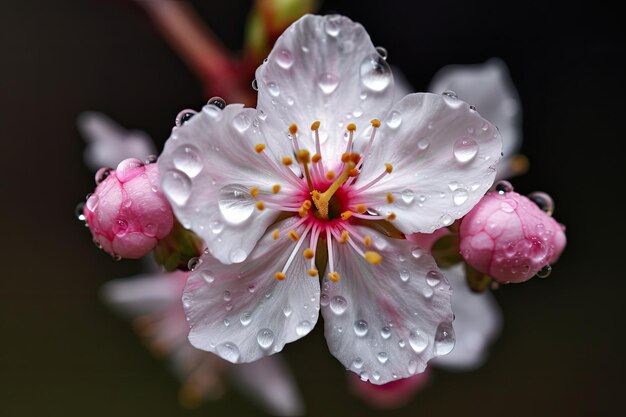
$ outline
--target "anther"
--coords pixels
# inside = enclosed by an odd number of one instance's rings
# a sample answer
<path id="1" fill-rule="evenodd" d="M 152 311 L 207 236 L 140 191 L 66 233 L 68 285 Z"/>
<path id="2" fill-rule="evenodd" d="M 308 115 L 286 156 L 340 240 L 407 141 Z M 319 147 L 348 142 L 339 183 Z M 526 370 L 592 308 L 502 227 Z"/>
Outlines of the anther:
<path id="1" fill-rule="evenodd" d="M 303 164 L 308 164 L 310 161 L 310 152 L 304 149 L 300 149 L 302 150 L 298 151 L 297 156 L 298 161 Z"/>
<path id="2" fill-rule="evenodd" d="M 320 121 L 316 121 L 311 124 L 311 130 L 314 131 L 318 130 L 320 126 Z"/>
<path id="3" fill-rule="evenodd" d="M 396 218 L 396 214 L 394 213 L 389 213 L 387 217 L 387 220 L 395 220 Z"/>
<path id="4" fill-rule="evenodd" d="M 338 272 L 334 271 L 334 272 L 328 274 L 329 279 L 334 282 L 336 282 L 340 280 L 340 276 Z"/>
<path id="5" fill-rule="evenodd" d="M 366 206 L 363 204 L 358 204 L 355 208 L 357 212 L 362 214 L 366 212 Z"/>
<path id="6" fill-rule="evenodd" d="M 349 132 L 354 132 L 356 129 L 356 125 L 353 123 L 351 123 L 346 126 L 348 127 L 346 127 Z"/>
<path id="7" fill-rule="evenodd" d="M 255 151 L 258 153 L 264 152 L 262 151 L 267 147 L 263 144 L 257 144 L 255 147 Z"/>
<path id="8" fill-rule="evenodd" d="M 348 171 L 348 176 L 352 178 L 357 176 L 359 175 L 359 171 L 355 168 L 353 168 Z"/>
<path id="9" fill-rule="evenodd" d="M 378 253 L 373 251 L 366 251 L 364 255 L 365 259 L 371 264 L 375 265 L 379 264 L 382 260 L 382 256 Z"/>
<path id="10" fill-rule="evenodd" d="M 279 184 L 274 184 L 276 185 L 273 185 L 272 189 L 272 193 L 275 194 L 276 194 L 280 191 L 281 187 Z"/>
<path id="11" fill-rule="evenodd" d="M 297 133 L 298 129 L 297 125 L 295 124 L 291 124 L 289 127 L 289 132 L 293 135 Z"/>
<path id="12" fill-rule="evenodd" d="M 289 157 L 283 157 L 281 160 L 282 163 L 286 166 L 288 166 L 292 164 L 293 162 L 293 160 Z"/>
<path id="13" fill-rule="evenodd" d="M 387 193 L 386 197 L 387 201 L 389 204 L 393 203 L 394 199 L 393 195 L 391 193 Z"/>
<path id="14" fill-rule="evenodd" d="M 303 254 L 306 259 L 313 259 L 315 255 L 313 249 L 309 248 L 306 248 Z"/>
<path id="15" fill-rule="evenodd" d="M 286 275 L 282 272 L 276 272 L 274 276 L 276 280 L 281 281 L 285 279 L 286 277 Z"/>
<path id="16" fill-rule="evenodd" d="M 341 236 L 340 243 L 346 243 L 348 240 L 349 236 L 349 232 L 347 230 L 343 230 Z"/>
<path id="17" fill-rule="evenodd" d="M 350 211 L 349 210 L 342 212 L 340 215 L 342 220 L 347 220 L 351 217 L 353 213 Z"/>
<path id="18" fill-rule="evenodd" d="M 318 275 L 318 271 L 319 270 L 312 268 L 307 271 L 309 276 L 314 277 L 315 277 Z"/>
<path id="19" fill-rule="evenodd" d="M 320 161 L 321 159 L 321 155 L 316 153 L 316 154 L 313 155 L 311 159 L 313 163 L 316 163 Z"/>
<path id="20" fill-rule="evenodd" d="M 310 200 L 306 200 L 302 203 L 302 207 L 308 210 L 309 209 L 312 207 L 312 202 Z"/>
<path id="21" fill-rule="evenodd" d="M 341 161 L 344 163 L 347 163 L 350 159 L 350 154 L 348 153 L 343 153 L 341 157 Z"/>
<path id="22" fill-rule="evenodd" d="M 361 158 L 361 156 L 357 153 L 353 153 L 350 155 L 350 159 L 355 165 L 358 164 Z"/>
<path id="23" fill-rule="evenodd" d="M 328 180 L 333 180 L 335 177 L 335 173 L 332 171 L 328 171 L 326 174 L 327 181 Z"/>
<path id="24" fill-rule="evenodd" d="M 261 211 L 265 209 L 265 206 L 263 201 L 257 201 L 255 204 L 257 209 Z"/>
<path id="25" fill-rule="evenodd" d="M 288 235 L 293 241 L 297 241 L 299 239 L 299 235 L 293 230 L 291 230 L 288 234 Z"/>
<path id="26" fill-rule="evenodd" d="M 372 238 L 368 235 L 367 234 L 364 238 L 363 242 L 366 247 L 370 247 L 372 243 Z"/>
<path id="27" fill-rule="evenodd" d="M 389 163 L 385 163 L 386 172 L 389 173 L 391 173 L 393 170 L 393 166 Z"/>
<path id="28" fill-rule="evenodd" d="M 277 240 L 279 236 L 279 232 L 280 233 L 279 229 L 275 229 L 272 233 L 272 238 L 275 240 Z"/>
<path id="29" fill-rule="evenodd" d="M 300 207 L 298 210 L 299 216 L 302 217 L 302 218 L 307 216 L 308 214 L 308 210 L 303 207 Z"/>
<path id="30" fill-rule="evenodd" d="M 373 127 L 378 128 L 379 128 L 381 124 L 380 120 L 375 118 L 376 119 L 372 119 L 371 122 L 370 122 Z"/>
<path id="31" fill-rule="evenodd" d="M 254 198 L 256 198 L 258 195 L 259 191 L 258 187 L 251 187 L 250 190 L 250 195 Z"/>

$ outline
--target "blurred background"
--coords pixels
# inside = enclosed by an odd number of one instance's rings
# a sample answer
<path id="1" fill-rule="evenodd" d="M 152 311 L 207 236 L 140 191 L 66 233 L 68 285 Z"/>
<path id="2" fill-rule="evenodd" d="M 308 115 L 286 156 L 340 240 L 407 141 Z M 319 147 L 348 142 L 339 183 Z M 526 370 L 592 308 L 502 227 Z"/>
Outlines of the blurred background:
<path id="1" fill-rule="evenodd" d="M 507 63 L 523 105 L 523 152 L 531 161 L 529 173 L 512 181 L 521 194 L 543 189 L 556 200 L 555 217 L 567 226 L 568 247 L 548 279 L 503 287 L 494 293 L 504 312 L 504 328 L 484 368 L 459 374 L 434 369 L 429 386 L 416 395 L 406 407 L 384 413 L 370 408 L 349 391 L 345 369 L 328 353 L 320 325 L 305 340 L 285 346 L 285 356 L 295 373 L 310 415 L 417 415 L 548 416 L 609 415 L 621 409 L 625 387 L 624 334 L 626 283 L 624 273 L 622 200 L 623 190 L 626 47 L 620 14 L 596 2 L 568 2 L 563 6 L 531 1 L 326 1 L 321 4 L 321 13 L 338 12 L 364 24 L 375 44 L 388 49 L 388 62 L 400 69 L 416 90 L 423 91 L 436 71 L 445 65 L 481 63 L 495 55 Z M 127 322 L 101 303 L 99 287 L 110 279 L 138 274 L 143 268 L 139 261 L 116 262 L 93 246 L 89 232 L 74 219 L 74 206 L 94 189 L 93 174 L 83 164 L 84 143 L 76 129 L 76 115 L 85 110 L 100 110 L 128 128 L 146 130 L 162 147 L 181 108 L 200 108 L 206 101 L 200 82 L 159 34 L 144 13 L 129 1 L 83 0 L 36 1 L 5 2 L 0 13 L 0 136 L 3 152 L 0 214 L 5 232 L 0 240 L 3 267 L 0 282 L 0 416 L 261 416 L 263 412 L 238 391 L 230 390 L 222 400 L 187 411 L 177 403 L 178 383 L 160 361 L 150 356 Z M 201 16 L 232 51 L 242 47 L 244 23 L 252 1 L 192 1 Z"/>

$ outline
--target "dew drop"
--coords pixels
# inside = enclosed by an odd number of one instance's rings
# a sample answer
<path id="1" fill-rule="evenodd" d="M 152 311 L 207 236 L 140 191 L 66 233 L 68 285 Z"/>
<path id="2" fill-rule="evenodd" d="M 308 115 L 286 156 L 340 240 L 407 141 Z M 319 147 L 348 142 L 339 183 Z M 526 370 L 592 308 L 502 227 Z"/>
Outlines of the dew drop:
<path id="1" fill-rule="evenodd" d="M 387 353 L 385 352 L 379 352 L 376 356 L 378 361 L 382 364 L 385 364 L 388 360 L 389 358 Z"/>
<path id="2" fill-rule="evenodd" d="M 258 81 L 255 79 L 253 79 L 251 83 L 251 86 L 254 91 L 258 91 Z"/>
<path id="3" fill-rule="evenodd" d="M 96 185 L 98 185 L 104 181 L 113 171 L 113 169 L 109 167 L 103 167 L 98 170 L 95 175 L 95 181 Z"/>
<path id="4" fill-rule="evenodd" d="M 359 97 L 361 100 L 365 100 L 366 99 L 368 95 L 367 92 L 363 91 L 362 91 L 359 96 Z"/>
<path id="5" fill-rule="evenodd" d="M 232 224 L 240 224 L 250 218 L 254 211 L 255 207 L 255 201 L 251 196 L 247 188 L 240 185 L 233 184 L 220 188 L 218 199 L 218 206 L 222 215 L 226 221 Z"/>
<path id="6" fill-rule="evenodd" d="M 190 259 L 189 260 L 187 265 L 188 269 L 188 270 L 192 271 L 199 266 L 202 262 L 202 260 L 198 257 L 194 257 Z"/>
<path id="7" fill-rule="evenodd" d="M 154 154 L 151 154 L 147 156 L 144 162 L 147 165 L 152 164 L 157 162 L 158 158 L 158 156 Z"/>
<path id="8" fill-rule="evenodd" d="M 352 365 L 355 369 L 361 369 L 364 363 L 364 361 L 359 357 L 358 357 L 353 360 Z"/>
<path id="9" fill-rule="evenodd" d="M 347 301 L 344 297 L 340 296 L 334 296 L 330 301 L 330 308 L 333 313 L 337 315 L 339 315 L 343 314 L 346 310 L 348 305 Z"/>
<path id="10" fill-rule="evenodd" d="M 458 95 L 454 91 L 450 90 L 447 90 L 443 92 L 442 95 L 445 96 L 449 97 L 453 99 L 458 99 Z"/>
<path id="11" fill-rule="evenodd" d="M 411 359 L 408 364 L 408 372 L 412 375 L 416 373 L 417 371 L 417 363 L 415 360 Z"/>
<path id="12" fill-rule="evenodd" d="M 232 295 L 231 295 L 230 291 L 224 291 L 223 296 L 224 301 L 230 301 L 232 299 Z"/>
<path id="13" fill-rule="evenodd" d="M 312 326 L 310 322 L 306 320 L 304 320 L 297 325 L 295 330 L 297 335 L 302 337 L 310 332 L 312 328 Z"/>
<path id="14" fill-rule="evenodd" d="M 400 271 L 400 278 L 403 282 L 407 282 L 409 280 L 410 276 L 410 274 L 408 270 L 404 269 Z"/>
<path id="15" fill-rule="evenodd" d="M 183 206 L 189 198 L 191 194 L 191 181 L 185 173 L 177 170 L 169 170 L 164 173 L 162 181 L 162 186 L 163 190 L 172 201 L 179 206 Z"/>
<path id="16" fill-rule="evenodd" d="M 411 253 L 414 258 L 417 259 L 421 258 L 424 252 L 423 251 L 420 247 L 414 247 L 413 249 L 412 247 Z"/>
<path id="17" fill-rule="evenodd" d="M 495 188 L 496 192 L 501 195 L 504 195 L 505 193 L 512 192 L 514 189 L 510 182 L 503 180 L 496 182 Z"/>
<path id="18" fill-rule="evenodd" d="M 550 264 L 546 265 L 536 273 L 536 276 L 540 278 L 546 278 L 551 274 L 552 270 L 552 268 Z"/>
<path id="19" fill-rule="evenodd" d="M 430 145 L 430 141 L 426 138 L 421 138 L 417 143 L 418 148 L 423 151 L 425 151 Z"/>
<path id="20" fill-rule="evenodd" d="M 360 64 L 360 73 L 361 81 L 365 86 L 371 90 L 379 92 L 385 90 L 390 85 L 392 78 L 391 70 L 383 58 L 379 54 L 367 56 Z"/>
<path id="21" fill-rule="evenodd" d="M 317 85 L 321 89 L 324 94 L 330 94 L 334 92 L 337 88 L 339 83 L 339 79 L 336 75 L 329 73 L 324 73 L 319 76 Z"/>
<path id="22" fill-rule="evenodd" d="M 386 121 L 386 123 L 390 128 L 395 129 L 399 127 L 402 122 L 402 118 L 400 112 L 393 110 L 390 114 Z"/>
<path id="23" fill-rule="evenodd" d="M 214 282 L 215 278 L 210 272 L 206 271 L 202 271 L 200 274 L 201 278 L 208 284 L 212 284 Z"/>
<path id="24" fill-rule="evenodd" d="M 241 133 L 245 132 L 250 126 L 252 122 L 248 116 L 245 112 L 240 113 L 240 114 L 233 118 L 233 125 L 235 129 Z"/>
<path id="25" fill-rule="evenodd" d="M 500 208 L 503 212 L 508 213 L 513 213 L 514 211 L 514 207 L 510 204 L 508 202 L 504 202 L 504 201 L 500 203 Z"/>
<path id="26" fill-rule="evenodd" d="M 455 159 L 460 163 L 464 164 L 469 162 L 473 160 L 477 155 L 479 146 L 475 140 L 469 137 L 464 137 L 458 139 L 455 143 L 453 149 L 453 154 Z"/>
<path id="27" fill-rule="evenodd" d="M 413 202 L 414 198 L 414 193 L 412 190 L 408 189 L 404 189 L 401 194 L 401 197 L 403 201 L 407 204 L 409 204 Z"/>
<path id="28" fill-rule="evenodd" d="M 400 339 L 398 342 L 398 346 L 401 348 L 404 348 L 406 345 L 406 341 L 404 339 Z"/>
<path id="29" fill-rule="evenodd" d="M 354 326 L 353 326 L 355 334 L 359 337 L 364 337 L 368 332 L 368 323 L 364 320 L 359 320 L 355 321 Z"/>
<path id="30" fill-rule="evenodd" d="M 409 343 L 412 349 L 417 353 L 421 353 L 425 350 L 428 345 L 428 339 L 418 330 L 412 330 L 409 335 Z"/>
<path id="31" fill-rule="evenodd" d="M 320 297 L 320 305 L 323 307 L 325 307 L 329 305 L 330 303 L 330 298 L 327 293 L 323 293 Z"/>
<path id="32" fill-rule="evenodd" d="M 391 328 L 387 326 L 386 326 L 382 328 L 380 333 L 382 338 L 385 340 L 389 339 L 391 335 Z"/>
<path id="33" fill-rule="evenodd" d="M 271 96 L 276 97 L 280 95 L 280 89 L 278 85 L 274 82 L 269 82 L 267 85 L 268 90 Z"/>
<path id="34" fill-rule="evenodd" d="M 388 56 L 388 52 L 385 47 L 379 46 L 375 48 L 377 53 L 382 59 L 386 60 Z"/>
<path id="35" fill-rule="evenodd" d="M 216 107 L 220 110 L 222 110 L 225 108 L 226 104 L 225 100 L 223 98 L 219 97 L 213 97 L 208 100 L 208 105 L 211 105 Z"/>
<path id="36" fill-rule="evenodd" d="M 452 224 L 453 222 L 453 218 L 449 215 L 447 214 L 443 214 L 445 215 L 441 216 L 440 221 L 444 226 L 448 226 Z"/>
<path id="37" fill-rule="evenodd" d="M 242 262 L 246 259 L 247 255 L 245 251 L 240 248 L 238 248 L 231 251 L 229 257 L 231 262 L 234 263 L 238 263 Z"/>
<path id="38" fill-rule="evenodd" d="M 426 277 L 426 281 L 429 286 L 434 287 L 440 284 L 443 278 L 443 276 L 441 272 L 434 270 L 432 270 L 427 273 Z"/>
<path id="39" fill-rule="evenodd" d="M 97 207 L 99 202 L 99 199 L 97 194 L 92 194 L 87 198 L 86 205 L 86 206 L 88 210 L 93 212 Z M 129 199 L 128 201 L 133 201 Z"/>
<path id="40" fill-rule="evenodd" d="M 275 338 L 274 333 L 269 329 L 265 328 L 260 330 L 257 334 L 257 342 L 262 349 L 268 349 L 273 345 Z"/>
<path id="41" fill-rule="evenodd" d="M 286 70 L 290 68 L 293 64 L 293 59 L 292 55 L 290 51 L 286 49 L 281 49 L 278 53 L 276 57 L 276 61 L 278 65 L 282 68 Z"/>
<path id="42" fill-rule="evenodd" d="M 84 223 L 86 220 L 86 216 L 85 218 L 84 211 L 85 204 L 84 202 L 80 202 L 76 205 L 74 214 L 77 219 L 77 220 Z"/>
<path id="43" fill-rule="evenodd" d="M 325 30 L 328 35 L 333 37 L 337 37 L 339 35 L 340 31 L 340 16 L 328 16 L 326 19 L 325 26 Z"/>
<path id="44" fill-rule="evenodd" d="M 127 233 L 128 229 L 128 222 L 126 219 L 122 218 L 116 218 L 113 227 L 113 232 L 114 232 L 116 236 L 123 236 Z"/>
<path id="45" fill-rule="evenodd" d="M 286 318 L 290 317 L 291 315 L 293 310 L 292 310 L 291 306 L 288 305 L 283 308 L 283 313 Z"/>
<path id="46" fill-rule="evenodd" d="M 147 224 L 143 226 L 143 232 L 146 236 L 151 237 L 155 237 L 157 232 L 157 226 L 153 224 Z"/>
<path id="47" fill-rule="evenodd" d="M 177 115 L 175 119 L 175 124 L 178 128 L 184 124 L 192 118 L 197 112 L 194 110 L 190 109 L 187 109 L 180 111 Z"/>
<path id="48" fill-rule="evenodd" d="M 240 352 L 236 345 L 230 342 L 225 343 L 221 344 L 216 347 L 216 353 L 222 358 L 230 362 L 235 363 L 239 360 Z"/>
<path id="49" fill-rule="evenodd" d="M 252 314 L 250 311 L 246 311 L 242 313 L 240 317 L 240 323 L 244 326 L 246 326 L 250 324 L 252 320 Z"/>
<path id="50" fill-rule="evenodd" d="M 218 220 L 214 221 L 211 221 L 209 225 L 210 230 L 215 234 L 218 234 L 222 232 L 224 228 L 224 227 L 223 223 Z"/>
<path id="51" fill-rule="evenodd" d="M 186 174 L 190 178 L 197 176 L 201 171 L 203 167 L 202 161 L 200 157 L 200 153 L 197 148 L 191 145 L 183 145 L 185 146 L 180 146 L 173 151 L 173 163 L 176 168 Z"/>
<path id="52" fill-rule="evenodd" d="M 462 188 L 457 188 L 453 193 L 453 199 L 454 205 L 459 206 L 465 203 L 468 199 L 469 195 L 468 191 Z"/>
<path id="53" fill-rule="evenodd" d="M 528 198 L 532 201 L 543 211 L 548 215 L 552 216 L 554 209 L 554 203 L 551 197 L 547 193 L 541 192 L 534 192 L 530 194 L 529 193 Z"/>
<path id="54" fill-rule="evenodd" d="M 451 323 L 444 322 L 439 325 L 437 329 L 435 334 L 434 345 L 434 351 L 436 356 L 440 356 L 445 355 L 451 352 L 455 344 L 455 338 L 453 329 Z"/>

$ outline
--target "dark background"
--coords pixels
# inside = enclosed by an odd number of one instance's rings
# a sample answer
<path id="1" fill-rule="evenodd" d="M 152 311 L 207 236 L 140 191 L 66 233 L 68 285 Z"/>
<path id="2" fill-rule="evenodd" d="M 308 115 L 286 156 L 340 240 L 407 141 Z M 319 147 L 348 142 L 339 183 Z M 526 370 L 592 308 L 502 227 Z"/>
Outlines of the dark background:
<path id="1" fill-rule="evenodd" d="M 0 87 L 1 189 L 0 372 L 0 415 L 5 416 L 102 416 L 257 415 L 256 407 L 232 390 L 222 402 L 210 403 L 191 413 L 177 404 L 177 382 L 160 362 L 150 357 L 127 323 L 108 310 L 98 298 L 98 287 L 109 279 L 137 274 L 142 265 L 135 261 L 115 262 L 94 247 L 87 231 L 73 219 L 74 205 L 93 189 L 93 176 L 82 162 L 83 143 L 74 125 L 77 113 L 89 109 L 105 112 L 126 127 L 145 130 L 162 145 L 179 110 L 204 104 L 201 85 L 140 12 L 122 1 L 88 0 L 40 1 L 6 1 L 0 13 Z M 524 152 L 531 160 L 531 172 L 513 183 L 522 194 L 539 189 L 549 192 L 556 201 L 555 218 L 567 225 L 568 247 L 549 279 L 505 287 L 495 293 L 505 315 L 505 328 L 486 365 L 479 371 L 457 374 L 434 370 L 432 384 L 405 407 L 388 415 L 576 416 L 609 414 L 623 405 L 626 284 L 624 271 L 622 204 L 624 192 L 625 42 L 620 14 L 595 2 L 568 2 L 560 7 L 547 2 L 389 1 L 325 1 L 322 12 L 337 11 L 365 24 L 375 44 L 387 47 L 390 63 L 399 67 L 418 90 L 424 90 L 433 74 L 446 63 L 480 63 L 495 55 L 506 60 L 521 96 L 524 115 Z M 286 346 L 286 355 L 297 375 L 310 415 L 379 415 L 350 394 L 342 366 L 328 353 L 319 325 L 309 338 Z M 194 1 L 207 22 L 233 50 L 241 47 L 243 24 L 250 1 Z"/>

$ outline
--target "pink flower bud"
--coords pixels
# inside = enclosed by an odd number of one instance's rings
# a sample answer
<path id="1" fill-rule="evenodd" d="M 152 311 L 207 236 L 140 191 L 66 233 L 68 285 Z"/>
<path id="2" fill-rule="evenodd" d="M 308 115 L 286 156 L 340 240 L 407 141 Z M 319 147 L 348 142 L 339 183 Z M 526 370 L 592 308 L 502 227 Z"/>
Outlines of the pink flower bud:
<path id="1" fill-rule="evenodd" d="M 515 192 L 509 192 L 490 192 L 463 218 L 460 228 L 460 248 L 461 254 L 467 263 L 480 272 L 487 274 L 500 283 L 517 283 L 525 281 L 538 273 L 547 275 L 551 264 L 555 262 L 565 247 L 566 239 L 563 226 L 550 217 L 551 207 L 546 207 L 547 212 L 543 211 L 530 199 Z"/>
<path id="2" fill-rule="evenodd" d="M 129 258 L 139 258 L 145 255 L 155 247 L 159 240 L 168 235 L 173 225 L 173 213 L 170 205 L 160 189 L 157 164 L 144 165 L 139 159 L 130 158 L 121 162 L 115 171 L 105 167 L 96 173 L 96 191 L 89 196 L 82 212 L 94 238 L 94 242 L 107 252 L 116 257 Z"/>
<path id="3" fill-rule="evenodd" d="M 425 387 L 429 379 L 429 370 L 428 368 L 423 372 L 410 377 L 397 380 L 381 385 L 372 384 L 366 381 L 362 381 L 356 374 L 349 375 L 349 383 L 354 394 L 360 397 L 369 404 L 380 409 L 392 409 L 399 408 L 405 405 L 420 391 Z"/>

